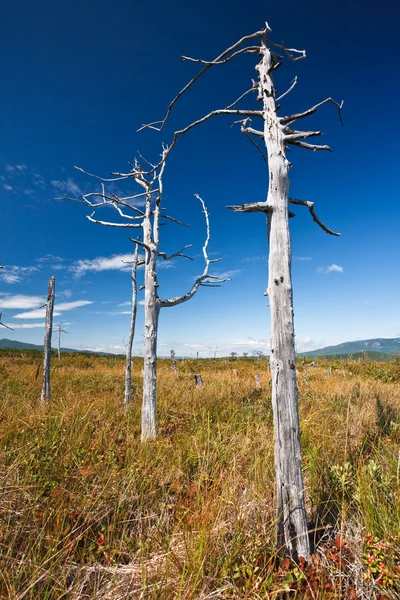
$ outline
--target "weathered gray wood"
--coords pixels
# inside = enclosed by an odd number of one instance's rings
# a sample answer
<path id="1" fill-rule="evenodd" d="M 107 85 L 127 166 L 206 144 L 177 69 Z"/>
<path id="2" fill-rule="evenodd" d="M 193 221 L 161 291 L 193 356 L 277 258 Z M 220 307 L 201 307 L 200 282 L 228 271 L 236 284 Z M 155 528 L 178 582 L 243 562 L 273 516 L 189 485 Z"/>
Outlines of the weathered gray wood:
<path id="1" fill-rule="evenodd" d="M 271 352 L 270 363 L 272 378 L 272 402 L 274 419 L 276 487 L 277 501 L 277 546 L 281 553 L 287 553 L 295 559 L 299 557 L 310 558 L 310 550 L 301 461 L 299 415 L 298 411 L 298 394 L 296 380 L 296 360 L 294 334 L 294 319 L 291 272 L 291 247 L 288 210 L 289 194 L 289 170 L 290 164 L 286 156 L 285 136 L 276 111 L 274 86 L 272 81 L 273 59 L 264 39 L 261 40 L 261 62 L 257 67 L 259 75 L 259 98 L 263 101 L 264 115 L 264 140 L 268 155 L 269 175 L 269 185 L 267 203 L 270 211 L 267 215 L 270 248 L 268 264 L 268 291 L 271 313 Z"/>
<path id="2" fill-rule="evenodd" d="M 174 349 L 171 349 L 170 353 L 171 357 L 172 369 L 175 375 L 177 372 L 177 362 L 175 357 L 175 353 Z"/>
<path id="3" fill-rule="evenodd" d="M 194 377 L 195 382 L 196 386 L 196 388 L 199 388 L 203 386 L 203 382 L 202 377 L 200 374 L 195 374 Z"/>
<path id="4" fill-rule="evenodd" d="M 125 376 L 125 383 L 124 406 L 127 407 L 131 401 L 132 397 L 132 351 L 135 331 L 137 308 L 137 283 L 136 279 L 137 273 L 137 269 L 139 262 L 139 247 L 136 243 L 136 247 L 134 253 L 131 271 L 132 293 L 131 317 L 129 334 L 126 353 Z"/>
<path id="5" fill-rule="evenodd" d="M 261 388 L 261 374 L 257 374 L 255 377 L 256 387 L 257 388 Z"/>
<path id="6" fill-rule="evenodd" d="M 49 280 L 48 289 L 48 295 L 46 305 L 45 335 L 44 338 L 44 353 L 43 372 L 41 402 L 49 401 L 51 396 L 50 377 L 51 355 L 51 346 L 52 334 L 53 316 L 55 292 L 55 279 L 53 275 Z"/>

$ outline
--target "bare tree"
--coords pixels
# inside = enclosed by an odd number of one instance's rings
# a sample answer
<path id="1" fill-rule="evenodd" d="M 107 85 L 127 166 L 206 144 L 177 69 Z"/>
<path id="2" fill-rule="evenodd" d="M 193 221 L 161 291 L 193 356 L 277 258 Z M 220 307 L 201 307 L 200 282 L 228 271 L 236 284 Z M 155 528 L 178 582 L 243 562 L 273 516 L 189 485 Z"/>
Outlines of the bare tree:
<path id="1" fill-rule="evenodd" d="M 41 398 L 41 402 L 49 401 L 51 396 L 50 381 L 51 349 L 52 334 L 55 288 L 55 279 L 53 275 L 49 280 L 48 289 L 48 295 L 46 305 L 45 335 L 44 338 L 44 353 L 43 374 Z"/>
<path id="2" fill-rule="evenodd" d="M 57 349 L 58 357 L 59 361 L 61 357 L 61 333 L 69 334 L 68 333 L 68 332 L 63 329 L 62 330 L 63 322 L 59 322 L 61 323 L 55 325 L 58 331 L 57 332 Z"/>
<path id="3" fill-rule="evenodd" d="M 132 290 L 131 321 L 126 353 L 125 380 L 125 385 L 124 406 L 127 407 L 131 401 L 132 397 L 132 351 L 135 331 L 137 308 L 137 270 L 138 266 L 144 264 L 144 260 L 139 259 L 139 245 L 136 243 L 132 264 L 131 274 Z"/>
<path id="4" fill-rule="evenodd" d="M 171 359 L 172 371 L 173 369 L 174 374 L 178 373 L 177 372 L 177 363 L 175 355 L 175 353 L 174 349 L 171 349 L 170 353 Z"/>
<path id="5" fill-rule="evenodd" d="M 297 131 L 293 126 L 297 121 L 315 113 L 319 107 L 326 103 L 331 103 L 338 109 L 340 119 L 342 106 L 329 97 L 304 111 L 286 116 L 278 116 L 279 102 L 293 89 L 297 82 L 296 77 L 285 92 L 277 97 L 272 76 L 286 57 L 293 61 L 305 58 L 305 51 L 290 49 L 269 39 L 270 29 L 267 23 L 263 29 L 242 38 L 211 61 L 182 57 L 183 61 L 200 63 L 203 67 L 176 96 L 170 104 L 163 120 L 142 126 L 159 131 L 163 129 L 176 103 L 203 74 L 211 68 L 225 64 L 241 54 L 255 54 L 260 59 L 256 67 L 258 77 L 251 87 L 226 107 L 214 110 L 183 128 L 175 132 L 170 147 L 170 151 L 181 137 L 195 127 L 218 115 L 240 116 L 240 130 L 255 147 L 268 166 L 269 174 L 269 187 L 266 201 L 227 207 L 236 212 L 261 212 L 266 216 L 269 244 L 269 280 L 266 295 L 269 295 L 271 312 L 271 351 L 272 395 L 275 435 L 275 458 L 277 501 L 277 546 L 281 554 L 287 554 L 296 561 L 300 556 L 311 559 L 301 462 L 298 399 L 296 379 L 291 267 L 291 250 L 289 226 L 289 217 L 294 216 L 289 210 L 289 203 L 308 208 L 314 221 L 328 234 L 339 235 L 324 225 L 316 215 L 313 202 L 289 198 L 289 169 L 291 165 L 286 155 L 289 145 L 316 151 L 323 150 L 331 151 L 329 146 L 310 143 L 304 140 L 323 134 L 319 131 Z M 257 101 L 263 106 L 259 110 L 239 108 L 240 102 L 250 94 L 256 94 Z M 261 129 L 252 127 L 253 118 L 261 123 Z M 266 153 L 259 144 L 259 139 L 264 143 Z"/>
<path id="6" fill-rule="evenodd" d="M 87 217 L 91 222 L 105 226 L 125 228 L 141 228 L 143 232 L 143 240 L 136 238 L 130 240 L 145 250 L 145 269 L 144 280 L 145 298 L 144 302 L 145 312 L 144 361 L 142 419 L 142 441 L 154 438 L 156 434 L 156 383 L 157 339 L 160 308 L 172 307 L 190 300 L 201 286 L 217 287 L 227 280 L 209 274 L 209 266 L 221 259 L 209 259 L 207 252 L 210 236 L 209 216 L 204 202 L 199 195 L 194 194 L 201 204 L 206 224 L 206 237 L 203 247 L 203 255 L 205 264 L 203 272 L 194 282 L 190 290 L 185 294 L 168 299 L 161 299 L 158 294 L 157 261 L 161 259 L 168 261 L 177 257 L 192 259 L 184 253 L 191 245 L 186 246 L 180 250 L 170 255 L 160 250 L 160 227 L 163 219 L 185 226 L 185 224 L 166 214 L 161 204 L 163 193 L 163 176 L 170 149 L 164 146 L 159 165 L 148 163 L 149 167 L 146 172 L 135 159 L 131 171 L 127 173 L 114 173 L 112 178 L 101 178 L 79 168 L 84 173 L 102 181 L 101 192 L 94 192 L 82 195 L 82 199 L 68 198 L 96 208 L 107 206 L 114 208 L 125 222 L 112 222 L 100 220 L 94 217 L 94 212 Z M 106 193 L 104 183 L 133 179 L 144 191 L 131 196 L 119 197 L 114 192 Z M 145 207 L 143 211 L 133 204 L 139 198 L 145 200 Z M 126 211 L 135 213 L 129 215 Z"/>

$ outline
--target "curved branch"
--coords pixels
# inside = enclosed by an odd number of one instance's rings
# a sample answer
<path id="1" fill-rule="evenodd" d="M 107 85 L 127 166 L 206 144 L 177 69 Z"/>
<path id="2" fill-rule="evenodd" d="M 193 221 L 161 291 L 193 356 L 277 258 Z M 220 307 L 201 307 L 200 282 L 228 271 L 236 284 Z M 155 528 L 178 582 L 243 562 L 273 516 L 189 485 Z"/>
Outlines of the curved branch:
<path id="1" fill-rule="evenodd" d="M 199 195 L 195 193 L 195 197 L 201 202 L 206 223 L 206 239 L 203 246 L 203 254 L 205 262 L 205 266 L 202 275 L 196 279 L 191 289 L 186 294 L 169 299 L 163 299 L 159 298 L 158 301 L 161 308 L 166 307 L 171 307 L 185 302 L 192 298 L 198 290 L 200 286 L 208 284 L 216 286 L 228 280 L 229 279 L 221 279 L 217 276 L 212 276 L 208 274 L 210 264 L 221 259 L 209 259 L 207 252 L 207 249 L 210 238 L 210 234 L 209 215 L 207 211 L 205 203 Z"/>
<path id="2" fill-rule="evenodd" d="M 215 60 L 208 63 L 197 73 L 175 97 L 168 106 L 164 119 L 148 124 L 143 125 L 139 130 L 139 131 L 146 128 L 154 129 L 160 131 L 163 129 L 168 119 L 175 104 L 184 93 L 208 70 L 215 64 L 222 64 L 221 61 L 231 53 L 241 46 L 244 43 L 253 39 L 260 38 L 262 37 L 271 30 L 266 22 L 265 28 L 252 34 L 243 37 L 234 44 L 222 52 Z"/>
<path id="3" fill-rule="evenodd" d="M 344 123 L 342 119 L 341 110 L 343 106 L 343 100 L 340 104 L 333 99 L 334 98 L 329 97 L 307 110 L 303 112 L 280 118 L 280 122 L 283 124 L 296 121 L 298 119 L 304 118 L 316 112 L 320 106 L 324 104 L 329 102 L 338 108 L 339 118 L 343 126 Z"/>
<path id="4" fill-rule="evenodd" d="M 158 252 L 157 255 L 165 260 L 170 260 L 174 258 L 175 257 L 182 257 L 186 258 L 190 260 L 193 260 L 193 258 L 184 254 L 183 255 L 183 251 L 193 246 L 190 244 L 188 245 L 187 245 L 179 251 L 169 256 L 164 252 Z"/>
<path id="5" fill-rule="evenodd" d="M 10 330 L 14 331 L 15 330 L 11 327 L 5 324 L 1 321 L 2 316 L 2 312 L 0 312 L 0 326 L 2 326 Z M 1 265 L 0 268 L 2 268 Z"/>
<path id="6" fill-rule="evenodd" d="M 301 200 L 293 198 L 289 198 L 289 203 L 297 205 L 305 206 L 308 208 L 313 219 L 326 233 L 335 236 L 340 236 L 341 234 L 330 229 L 322 223 L 315 213 L 314 206 L 314 202 Z"/>

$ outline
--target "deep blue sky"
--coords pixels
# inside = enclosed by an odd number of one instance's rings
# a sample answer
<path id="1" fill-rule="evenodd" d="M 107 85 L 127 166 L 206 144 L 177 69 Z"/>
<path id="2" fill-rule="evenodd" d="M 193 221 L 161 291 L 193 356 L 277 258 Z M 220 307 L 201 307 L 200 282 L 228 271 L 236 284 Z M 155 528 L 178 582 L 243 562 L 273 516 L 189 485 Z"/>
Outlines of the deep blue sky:
<path id="1" fill-rule="evenodd" d="M 336 239 L 323 233 L 300 206 L 291 221 L 296 329 L 299 350 L 360 338 L 400 336 L 399 295 L 399 197 L 397 180 L 399 147 L 398 99 L 400 93 L 398 35 L 400 8 L 396 0 L 368 1 L 243 2 L 228 0 L 193 2 L 66 1 L 49 1 L 4 3 L 0 27 L 0 77 L 2 83 L 0 121 L 0 163 L 1 243 L 0 310 L 6 323 L 19 325 L 15 332 L 1 331 L 2 336 L 39 343 L 43 336 L 42 319 L 23 314 L 41 305 L 49 276 L 55 273 L 59 319 L 67 322 L 66 346 L 122 350 L 129 325 L 129 306 L 118 306 L 130 300 L 130 274 L 119 269 L 121 256 L 133 251 L 125 231 L 99 228 L 85 220 L 86 207 L 53 199 L 61 194 L 94 190 L 95 183 L 72 169 L 75 164 L 104 176 L 114 170 L 126 170 L 137 151 L 155 161 L 162 142 L 169 142 L 172 132 L 213 109 L 225 107 L 250 86 L 256 58 L 249 56 L 210 71 L 178 104 L 164 133 L 136 132 L 140 124 L 162 118 L 170 100 L 197 70 L 197 65 L 179 62 L 179 54 L 211 59 L 242 36 L 262 28 L 265 20 L 271 24 L 273 40 L 307 50 L 307 59 L 280 68 L 275 85 L 283 92 L 297 73 L 299 83 L 286 99 L 281 114 L 306 109 L 329 95 L 344 102 L 342 128 L 334 108 L 328 105 L 302 124 L 324 130 L 323 142 L 333 147 L 334 153 L 313 153 L 295 148 L 290 154 L 292 195 L 314 201 L 320 218 L 343 235 Z M 164 203 L 170 214 L 193 225 L 190 230 L 173 225 L 163 228 L 163 246 L 169 252 L 193 242 L 193 256 L 200 256 L 204 226 L 194 192 L 201 194 L 210 209 L 212 233 L 210 249 L 224 259 L 214 271 L 232 276 L 222 289 L 202 289 L 190 303 L 162 311 L 160 329 L 160 355 L 174 347 L 177 353 L 209 355 L 218 346 L 218 354 L 268 349 L 269 313 L 263 293 L 267 282 L 265 226 L 261 215 L 231 214 L 224 206 L 264 199 L 269 181 L 263 161 L 227 117 L 220 117 L 190 133 L 173 152 L 166 175 Z M 193 262 L 182 261 L 160 271 L 160 295 L 165 297 L 185 292 L 202 268 L 200 257 Z M 140 350 L 143 322 L 143 306 L 139 308 L 136 351 Z M 251 97 L 241 105 L 254 108 Z"/>

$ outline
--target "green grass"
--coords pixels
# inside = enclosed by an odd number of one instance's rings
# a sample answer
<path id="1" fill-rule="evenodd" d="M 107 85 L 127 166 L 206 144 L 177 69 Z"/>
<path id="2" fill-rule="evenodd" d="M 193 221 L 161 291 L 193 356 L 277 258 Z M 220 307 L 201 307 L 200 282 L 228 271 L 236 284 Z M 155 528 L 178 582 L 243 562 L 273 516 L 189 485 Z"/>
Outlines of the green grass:
<path id="1" fill-rule="evenodd" d="M 52 362 L 52 402 L 40 407 L 40 375 L 36 378 L 38 358 L 27 353 L 0 357 L 0 398 L 0 597 L 14 599 L 52 599 L 182 598 L 340 598 L 353 587 L 363 598 L 398 597 L 400 500 L 399 473 L 400 413 L 400 363 L 338 363 L 339 374 L 324 376 L 328 363 L 319 358 L 320 368 L 310 368 L 305 379 L 301 365 L 299 380 L 303 459 L 311 536 L 316 545 L 313 572 L 277 564 L 274 543 L 275 527 L 273 433 L 269 378 L 266 361 L 188 361 L 179 364 L 175 377 L 167 360 L 159 360 L 158 439 L 145 445 L 140 445 L 141 365 L 137 359 L 133 366 L 135 397 L 127 413 L 123 409 L 123 361 L 105 357 L 67 355 Z M 201 372 L 205 386 L 196 390 L 192 374 Z M 262 372 L 262 390 L 255 389 L 255 374 Z M 378 580 L 382 563 L 385 570 L 381 584 Z M 338 538 L 342 570 L 338 568 Z"/>

